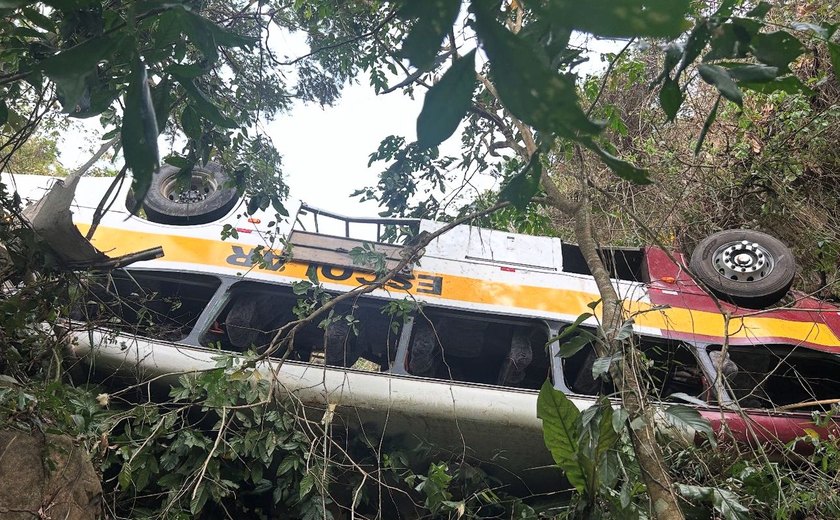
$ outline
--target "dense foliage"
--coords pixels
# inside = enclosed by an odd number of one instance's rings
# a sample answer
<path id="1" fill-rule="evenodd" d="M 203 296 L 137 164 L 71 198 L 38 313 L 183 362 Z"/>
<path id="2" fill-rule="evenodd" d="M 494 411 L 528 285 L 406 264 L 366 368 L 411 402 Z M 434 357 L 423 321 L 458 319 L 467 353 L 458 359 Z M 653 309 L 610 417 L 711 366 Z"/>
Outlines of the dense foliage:
<path id="1" fill-rule="evenodd" d="M 213 158 L 226 166 L 233 182 L 249 192 L 251 208 L 281 208 L 287 191 L 279 171 L 280 156 L 261 126 L 297 99 L 328 105 L 336 101 L 344 84 L 365 74 L 377 92 L 426 90 L 415 141 L 397 136 L 386 138 L 370 160 L 388 162 L 378 185 L 357 194 L 380 202 L 386 215 L 438 216 L 490 207 L 500 199 L 513 206 L 488 218 L 490 225 L 562 233 L 590 219 L 601 233 L 575 234 L 579 241 L 664 242 L 683 232 L 689 241 L 712 227 L 761 223 L 809 221 L 800 249 L 817 240 L 821 251 L 810 259 L 825 272 L 838 255 L 835 219 L 837 82 L 840 54 L 833 14 L 808 11 L 806 21 L 766 4 L 725 0 L 711 7 L 682 0 L 622 0 L 609 4 L 440 0 L 407 2 L 123 2 L 11 0 L 0 3 L 0 168 L 8 171 L 58 117 L 100 117 L 103 143 L 122 155 L 139 203 L 158 166 L 160 135 L 168 136 L 176 151 L 162 160 L 184 171 Z M 273 380 L 261 376 L 253 356 L 219 358 L 219 368 L 173 382 L 171 394 L 153 403 L 144 386 L 116 390 L 67 385 L 61 340 L 44 327 L 79 304 L 79 274 L 65 272 L 55 256 L 27 229 L 16 194 L 0 184 L 0 274 L 5 285 L 0 302 L 0 420 L 12 427 L 71 433 L 85 443 L 103 473 L 109 514 L 115 517 L 332 517 L 348 512 L 386 518 L 396 506 L 422 517 L 533 517 L 555 515 L 631 518 L 666 515 L 651 506 L 650 465 L 634 436 L 655 422 L 642 405 L 654 389 L 644 377 L 622 393 L 623 407 L 614 410 L 605 399 L 581 413 L 547 385 L 541 393 L 539 412 L 545 423 L 546 442 L 574 489 L 572 504 L 526 505 L 462 457 L 447 458 L 430 447 L 375 449 L 331 429 L 330 420 L 274 403 Z M 736 455 L 711 442 L 700 450 L 679 444 L 661 431 L 654 439 L 664 446 L 665 475 L 676 476 L 674 507 L 696 515 L 787 517 L 836 514 L 837 440 L 810 438 L 815 454 L 786 466 L 762 451 Z M 622 316 L 606 320 L 600 375 L 607 378 L 636 355 Z M 608 70 L 587 78 L 582 66 L 586 57 L 573 38 L 579 35 L 630 40 L 625 50 L 607 57 Z M 277 31 L 304 32 L 312 53 L 286 62 L 271 41 Z M 673 405 L 664 410 L 670 423 L 708 433 L 708 426 L 690 408 Z M 436 148 L 462 127 L 461 157 L 442 157 Z M 488 173 L 502 185 L 471 198 L 469 180 Z M 795 210 L 803 197 L 826 211 L 815 217 Z M 714 203 L 719 208 L 712 223 L 698 224 L 697 213 Z M 680 207 L 687 196 L 703 205 Z"/>

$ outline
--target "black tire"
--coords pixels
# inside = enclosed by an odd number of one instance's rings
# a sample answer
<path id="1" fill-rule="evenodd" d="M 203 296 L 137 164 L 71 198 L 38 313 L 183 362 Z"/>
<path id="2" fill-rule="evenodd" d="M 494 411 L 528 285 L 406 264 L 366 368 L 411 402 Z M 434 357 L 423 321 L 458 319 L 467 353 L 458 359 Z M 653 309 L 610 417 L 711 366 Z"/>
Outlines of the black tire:
<path id="1" fill-rule="evenodd" d="M 726 230 L 714 234 L 701 241 L 693 251 L 690 261 L 690 269 L 711 291 L 723 299 L 739 305 L 751 308 L 764 308 L 777 302 L 785 296 L 793 281 L 796 271 L 796 264 L 792 253 L 781 241 L 767 234 L 751 230 Z"/>
<path id="2" fill-rule="evenodd" d="M 165 165 L 152 176 L 152 183 L 144 201 L 143 206 L 147 219 L 153 222 L 178 225 L 193 225 L 209 223 L 226 215 L 238 202 L 236 189 L 225 185 L 227 178 L 219 164 L 208 163 L 204 166 L 194 166 L 191 185 L 188 190 L 179 189 L 177 178 L 180 168 Z"/>

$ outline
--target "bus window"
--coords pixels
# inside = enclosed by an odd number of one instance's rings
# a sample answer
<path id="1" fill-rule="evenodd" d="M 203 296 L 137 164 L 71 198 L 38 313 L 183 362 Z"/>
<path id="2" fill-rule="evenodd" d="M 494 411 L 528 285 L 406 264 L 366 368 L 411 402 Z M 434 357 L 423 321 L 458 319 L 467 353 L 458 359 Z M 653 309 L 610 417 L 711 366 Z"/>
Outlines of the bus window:
<path id="1" fill-rule="evenodd" d="M 549 361 L 545 346 L 548 339 L 548 328 L 540 322 L 526 320 L 504 319 L 474 314 L 447 312 L 426 308 L 423 313 L 415 317 L 408 353 L 406 371 L 413 375 L 441 379 L 538 390 L 548 375 Z"/>
<path id="2" fill-rule="evenodd" d="M 395 356 L 401 325 L 382 313 L 382 302 L 374 299 L 357 299 L 354 305 L 340 306 L 334 310 L 333 319 L 327 324 L 323 324 L 324 317 L 304 326 L 296 332 L 289 359 L 314 363 L 376 371 L 387 370 Z M 277 357 L 285 356 L 287 346 L 282 341 L 284 326 L 298 319 L 295 310 L 301 296 L 294 294 L 290 287 L 256 282 L 240 282 L 231 288 L 227 304 L 200 340 L 203 346 L 238 352 L 254 349 L 262 352 L 277 338 L 279 349 L 272 354 Z"/>
<path id="3" fill-rule="evenodd" d="M 82 319 L 89 322 L 106 324 L 111 327 L 140 336 L 177 342 L 187 336 L 221 284 L 220 280 L 213 276 L 188 273 L 175 273 L 171 271 L 117 270 L 105 277 L 95 277 L 89 285 L 85 305 L 76 307 L 71 315 L 74 319 Z"/>
<path id="4" fill-rule="evenodd" d="M 835 401 L 840 399 L 840 359 L 837 355 L 829 354 L 790 345 L 771 345 L 760 344 L 749 346 L 729 346 L 728 357 L 734 365 L 732 370 L 728 371 L 726 379 L 728 388 L 734 399 L 744 408 L 773 408 L 785 406 L 795 409 L 815 409 L 819 407 L 818 401 Z M 822 403 L 829 407 L 831 402 Z"/>
<path id="5" fill-rule="evenodd" d="M 702 399 L 705 395 L 707 383 L 699 366 L 693 348 L 685 344 L 665 341 L 651 338 L 637 337 L 638 347 L 649 364 L 648 379 L 648 390 L 653 398 L 662 399 L 675 393 L 682 393 Z M 617 393 L 613 381 L 606 381 L 601 378 L 593 379 L 592 372 L 593 364 L 597 357 L 592 344 L 588 344 L 572 356 L 563 360 L 563 376 L 566 384 L 574 393 L 586 395 L 611 395 Z"/>

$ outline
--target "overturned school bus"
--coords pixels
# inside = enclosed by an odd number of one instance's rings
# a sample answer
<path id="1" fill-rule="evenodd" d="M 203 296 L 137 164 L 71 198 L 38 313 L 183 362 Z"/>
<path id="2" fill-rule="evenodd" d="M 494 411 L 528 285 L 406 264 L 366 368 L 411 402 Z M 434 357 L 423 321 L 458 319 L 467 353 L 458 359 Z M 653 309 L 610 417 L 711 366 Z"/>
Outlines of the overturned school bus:
<path id="1" fill-rule="evenodd" d="M 593 349 L 587 346 L 566 360 L 557 356 L 559 345 L 550 342 L 600 298 L 578 248 L 555 238 L 531 236 L 461 225 L 429 242 L 421 261 L 379 289 L 336 310 L 343 317 L 322 328 L 313 323 L 296 336 L 292 353 L 278 371 L 279 387 L 314 416 L 334 411 L 333 426 L 374 437 L 403 435 L 453 448 L 491 464 L 491 472 L 535 490 L 554 487 L 560 478 L 543 443 L 541 424 L 536 415 L 537 392 L 547 377 L 581 409 L 590 405 L 606 383 L 592 377 Z M 188 190 L 157 181 L 149 219 L 131 216 L 117 203 L 104 217 L 92 240 L 99 250 L 120 253 L 162 245 L 164 257 L 110 272 L 92 292 L 96 305 L 88 305 L 66 326 L 74 336 L 72 354 L 107 378 L 116 373 L 142 380 L 214 367 L 219 350 L 237 352 L 266 346 L 280 327 L 294 319 L 302 281 L 314 280 L 333 295 L 375 281 L 375 274 L 355 265 L 349 255 L 362 245 L 380 254 L 385 267 L 397 264 L 404 244 L 383 239 L 434 231 L 444 224 L 428 220 L 347 218 L 304 205 L 280 228 L 290 256 L 271 241 L 267 215 L 241 217 L 211 172 L 196 176 Z M 661 398 L 688 399 L 718 432 L 746 442 L 787 442 L 810 431 L 837 433 L 837 423 L 818 428 L 812 421 L 813 411 L 827 411 L 840 400 L 840 309 L 795 291 L 787 295 L 795 269 L 789 250 L 770 236 L 740 229 L 718 233 L 699 244 L 691 258 L 691 269 L 716 298 L 689 275 L 682 255 L 651 247 L 601 250 L 625 306 L 634 317 L 633 336 L 651 364 Z M 76 226 L 85 230 L 111 179 L 81 179 L 73 209 Z M 25 198 L 38 199 L 44 178 L 18 177 L 11 182 Z M 238 237 L 221 240 L 222 229 Z M 127 198 L 126 186 L 115 200 Z"/>

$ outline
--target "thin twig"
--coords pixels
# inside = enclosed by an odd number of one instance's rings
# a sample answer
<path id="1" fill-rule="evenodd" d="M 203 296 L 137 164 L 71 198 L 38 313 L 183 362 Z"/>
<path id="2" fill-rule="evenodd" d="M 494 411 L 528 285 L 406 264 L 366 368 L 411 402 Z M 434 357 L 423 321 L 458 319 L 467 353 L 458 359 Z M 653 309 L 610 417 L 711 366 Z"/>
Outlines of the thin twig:
<path id="1" fill-rule="evenodd" d="M 216 439 L 212 448 L 205 460 L 196 482 L 193 492 L 191 496 L 191 500 L 195 500 L 198 490 L 206 472 L 208 465 L 219 445 L 226 427 L 226 423 L 227 407 L 222 407 L 221 423 L 219 429 Z"/>

